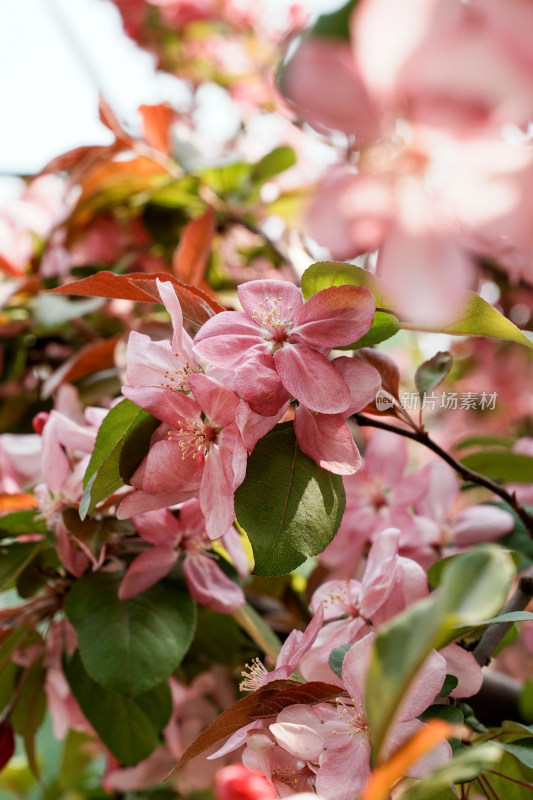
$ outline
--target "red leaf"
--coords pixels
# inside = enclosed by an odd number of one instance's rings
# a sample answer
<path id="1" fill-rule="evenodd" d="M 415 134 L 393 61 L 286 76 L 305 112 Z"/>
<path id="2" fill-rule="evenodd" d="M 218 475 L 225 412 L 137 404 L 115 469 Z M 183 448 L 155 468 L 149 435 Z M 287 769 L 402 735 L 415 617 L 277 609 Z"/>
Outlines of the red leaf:
<path id="1" fill-rule="evenodd" d="M 125 131 L 111 107 L 101 95 L 99 98 L 99 117 L 101 121 L 115 136 L 119 140 L 129 143 L 133 142 L 131 136 Z"/>
<path id="2" fill-rule="evenodd" d="M 44 382 L 41 393 L 43 399 L 50 397 L 60 384 L 66 382 L 72 382 L 103 369 L 114 367 L 114 354 L 117 342 L 122 338 L 118 335 L 106 340 L 97 341 L 86 346 L 77 352 L 63 364 Z"/>
<path id="3" fill-rule="evenodd" d="M 144 136 L 149 145 L 160 151 L 168 155 L 172 155 L 172 148 L 170 136 L 170 126 L 177 116 L 176 112 L 166 103 L 162 103 L 157 105 L 141 105 L 138 109 L 142 117 Z"/>
<path id="4" fill-rule="evenodd" d="M 102 157 L 104 153 L 109 152 L 111 148 L 109 146 L 95 145 L 90 146 L 83 146 L 72 149 L 54 158 L 46 164 L 38 175 L 43 175 L 63 171 L 67 171 L 78 165 L 81 160 L 87 160 L 91 163 L 99 157 Z"/>
<path id="5" fill-rule="evenodd" d="M 189 222 L 184 229 L 173 257 L 172 268 L 175 275 L 179 280 L 194 286 L 201 286 L 205 290 L 209 288 L 203 279 L 216 228 L 216 219 L 211 207 L 204 214 Z"/>
<path id="6" fill-rule="evenodd" d="M 276 694 L 280 689 L 284 689 L 294 685 L 294 681 L 286 680 L 278 680 L 266 685 L 237 701 L 212 722 L 192 743 L 183 754 L 167 778 L 172 775 L 182 767 L 191 759 L 203 752 L 208 748 L 222 739 L 229 736 L 255 719 L 253 714 L 263 701 Z"/>
<path id="7" fill-rule="evenodd" d="M 199 329 L 209 318 L 225 309 L 219 303 L 200 289 L 183 283 L 167 273 L 132 273 L 128 275 L 116 275 L 108 271 L 101 271 L 93 275 L 56 288 L 50 291 L 55 293 L 102 297 L 116 299 L 127 299 L 135 301 L 161 303 L 157 289 L 156 279 L 172 282 L 181 304 L 184 318 L 193 329 Z"/>
<path id="8" fill-rule="evenodd" d="M 296 704 L 312 705 L 346 695 L 346 693 L 340 686 L 321 682 L 309 682 L 302 684 L 297 684 L 277 692 L 270 697 L 264 699 L 251 715 L 251 719 L 259 719 L 274 716 L 281 712 L 285 707 Z"/>
<path id="9" fill-rule="evenodd" d="M 7 722 L 5 721 L 0 723 L 0 770 L 4 768 L 11 758 L 15 749 L 15 740 L 12 726 Z"/>

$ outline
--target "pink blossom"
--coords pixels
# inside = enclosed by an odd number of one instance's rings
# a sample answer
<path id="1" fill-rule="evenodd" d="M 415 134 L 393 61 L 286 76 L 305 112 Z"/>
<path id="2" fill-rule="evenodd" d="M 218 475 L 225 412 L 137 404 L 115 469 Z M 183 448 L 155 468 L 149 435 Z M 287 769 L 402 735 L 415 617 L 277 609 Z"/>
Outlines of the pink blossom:
<path id="1" fill-rule="evenodd" d="M 376 430 L 369 439 L 362 468 L 353 476 L 344 479 L 346 492 L 346 509 L 338 532 L 332 542 L 321 555 L 320 560 L 331 568 L 339 568 L 342 572 L 342 577 L 349 576 L 356 567 L 366 544 L 376 538 L 380 531 L 390 527 L 399 528 L 405 537 L 411 530 L 415 536 L 416 524 L 413 506 L 423 496 L 428 484 L 428 476 L 420 470 L 404 476 L 407 465 L 407 448 L 404 439 L 391 433 Z"/>
<path id="2" fill-rule="evenodd" d="M 440 460 L 427 465 L 424 470 L 428 478 L 427 492 L 416 503 L 416 511 L 422 518 L 421 525 L 426 535 L 418 538 L 410 532 L 402 541 L 406 552 L 411 552 L 413 557 L 426 563 L 433 553 L 433 558 L 439 553 L 459 550 L 481 542 L 494 541 L 512 530 L 515 524 L 513 516 L 502 508 L 485 504 L 469 506 L 460 511 L 455 509 L 460 493 L 459 481 L 454 471 Z"/>
<path id="3" fill-rule="evenodd" d="M 235 422 L 235 416 L 239 401 L 235 394 L 217 381 L 199 373 L 190 375 L 189 382 L 194 398 L 173 390 L 155 387 L 126 386 L 123 391 L 127 397 L 162 420 L 170 429 L 159 431 L 141 465 L 132 478 L 132 485 L 138 490 L 123 500 L 118 510 L 118 517 L 124 518 L 146 511 L 173 505 L 199 495 L 200 506 L 206 519 L 206 529 L 210 538 L 218 538 L 227 532 L 232 525 L 235 515 L 233 499 L 235 490 L 244 479 L 246 463 L 246 449 Z"/>
<path id="4" fill-rule="evenodd" d="M 313 707 L 295 705 L 284 709 L 270 729 L 279 745 L 297 758 L 312 763 L 316 774 L 316 790 L 327 800 L 350 800 L 360 792 L 370 775 L 370 754 L 369 731 L 365 707 L 365 683 L 375 634 L 370 633 L 350 648 L 344 658 L 342 670 L 342 683 L 349 695 L 349 699 L 338 698 L 335 705 L 319 704 Z M 432 702 L 442 687 L 446 672 L 446 661 L 434 651 L 418 672 L 400 706 L 387 737 L 383 751 L 385 758 L 423 725 L 416 719 Z M 444 740 L 408 772 L 409 776 L 420 777 L 441 765 L 451 757 L 451 749 Z"/>
<path id="5" fill-rule="evenodd" d="M 126 599 L 144 591 L 161 579 L 172 569 L 180 554 L 184 552 L 183 572 L 191 595 L 202 605 L 222 613 L 233 613 L 246 602 L 243 590 L 221 570 L 212 554 L 208 553 L 211 543 L 205 531 L 205 521 L 198 500 L 193 499 L 183 503 L 176 516 L 167 509 L 153 511 L 131 518 L 138 534 L 154 546 L 145 550 L 132 561 L 119 587 L 119 598 Z M 226 544 L 230 537 L 229 532 L 222 537 L 222 543 Z"/>
<path id="6" fill-rule="evenodd" d="M 332 348 L 357 341 L 370 327 L 375 313 L 375 302 L 372 293 L 361 287 L 347 286 L 333 287 L 320 291 L 304 303 L 300 291 L 292 284 L 280 281 L 252 281 L 237 288 L 244 312 L 223 312 L 208 320 L 195 337 L 195 352 L 216 366 L 236 371 L 236 388 L 253 410 L 266 415 L 277 413 L 282 392 L 275 392 L 271 408 L 264 402 L 262 373 L 269 367 L 276 372 L 286 394 L 297 399 L 312 411 L 333 414 L 346 410 L 350 401 L 350 393 L 347 385 L 326 357 Z M 239 380 L 239 368 L 247 361 L 246 380 Z M 254 379 L 253 365 L 257 360 L 262 370 Z M 256 407 L 257 400 L 262 406 Z"/>

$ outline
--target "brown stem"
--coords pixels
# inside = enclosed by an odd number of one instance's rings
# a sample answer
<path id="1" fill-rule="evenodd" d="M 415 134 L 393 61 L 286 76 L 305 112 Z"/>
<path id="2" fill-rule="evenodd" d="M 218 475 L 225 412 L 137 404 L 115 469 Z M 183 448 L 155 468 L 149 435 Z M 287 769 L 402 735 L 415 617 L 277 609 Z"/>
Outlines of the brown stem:
<path id="1" fill-rule="evenodd" d="M 501 485 L 470 469 L 457 460 L 430 438 L 428 434 L 422 430 L 411 431 L 366 416 L 360 413 L 355 413 L 352 418 L 360 425 L 373 427 L 389 431 L 413 440 L 423 445 L 434 452 L 447 463 L 466 480 L 486 488 L 506 502 L 516 513 L 526 528 L 531 538 L 533 538 L 533 517 L 517 500 L 515 495 L 509 492 Z"/>
<path id="2" fill-rule="evenodd" d="M 511 622 L 501 622 L 489 626 L 482 636 L 479 642 L 473 651 L 473 654 L 476 660 L 482 667 L 489 663 L 493 653 L 513 623 Z M 527 607 L 529 603 L 533 598 L 533 566 L 522 575 L 519 580 L 517 588 L 505 606 L 501 613 L 506 613 L 523 610 Z"/>

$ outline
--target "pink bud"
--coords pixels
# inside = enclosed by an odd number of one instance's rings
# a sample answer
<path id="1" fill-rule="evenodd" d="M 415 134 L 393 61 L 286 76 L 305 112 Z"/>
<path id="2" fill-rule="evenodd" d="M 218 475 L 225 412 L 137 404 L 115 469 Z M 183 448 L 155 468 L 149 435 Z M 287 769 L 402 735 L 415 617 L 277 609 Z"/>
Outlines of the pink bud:
<path id="1" fill-rule="evenodd" d="M 45 426 L 50 416 L 49 412 L 41 411 L 34 416 L 32 422 L 32 426 L 34 430 L 38 435 L 42 435 Z"/>
<path id="2" fill-rule="evenodd" d="M 243 764 L 233 764 L 220 769 L 215 775 L 215 793 L 217 800 L 273 800 L 276 796 L 275 790 L 261 773 L 249 770 Z"/>

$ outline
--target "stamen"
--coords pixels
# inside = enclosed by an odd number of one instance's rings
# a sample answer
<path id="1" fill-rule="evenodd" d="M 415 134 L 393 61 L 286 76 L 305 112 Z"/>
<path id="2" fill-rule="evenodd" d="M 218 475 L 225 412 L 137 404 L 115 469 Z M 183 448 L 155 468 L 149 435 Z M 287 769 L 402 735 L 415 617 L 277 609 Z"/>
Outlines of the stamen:
<path id="1" fill-rule="evenodd" d="M 262 663 L 259 658 L 254 658 L 251 663 L 247 663 L 244 670 L 240 673 L 243 678 L 238 688 L 242 691 L 253 691 L 263 686 L 265 682 L 265 678 L 270 674 Z"/>
<path id="2" fill-rule="evenodd" d="M 182 459 L 184 460 L 190 456 L 195 459 L 200 455 L 206 455 L 211 444 L 216 441 L 216 430 L 213 428 L 187 418 L 183 420 L 178 420 L 178 427 L 169 431 L 167 435 L 169 440 L 177 442 L 182 451 Z"/>

